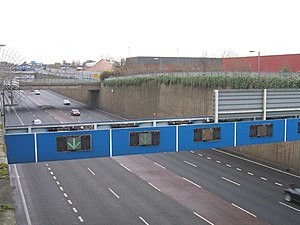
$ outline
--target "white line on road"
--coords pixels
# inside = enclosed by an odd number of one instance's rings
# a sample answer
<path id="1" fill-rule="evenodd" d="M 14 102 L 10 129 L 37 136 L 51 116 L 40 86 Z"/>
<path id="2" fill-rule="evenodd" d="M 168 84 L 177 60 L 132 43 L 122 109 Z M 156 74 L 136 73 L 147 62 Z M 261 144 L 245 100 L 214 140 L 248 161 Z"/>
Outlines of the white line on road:
<path id="1" fill-rule="evenodd" d="M 215 224 L 211 222 L 200 215 L 198 213 L 194 212 L 195 215 L 208 223 L 212 225 L 213 225 Z"/>
<path id="2" fill-rule="evenodd" d="M 59 181 L 56 181 L 56 184 L 59 185 L 60 185 Z"/>
<path id="3" fill-rule="evenodd" d="M 57 179 L 56 176 L 53 176 L 53 179 L 56 180 Z"/>
<path id="4" fill-rule="evenodd" d="M 293 207 L 281 202 L 277 202 L 280 204 L 285 206 L 298 212 L 300 212 L 300 210 L 296 208 Z"/>
<path id="5" fill-rule="evenodd" d="M 267 179 L 268 178 L 262 177 L 261 178 L 261 179 L 266 181 Z"/>
<path id="6" fill-rule="evenodd" d="M 154 164 L 155 164 L 163 169 L 167 169 L 166 168 L 158 163 L 154 162 Z"/>
<path id="7" fill-rule="evenodd" d="M 190 162 L 184 160 L 185 163 L 190 165 L 194 167 L 196 167 L 198 166 Z"/>
<path id="8" fill-rule="evenodd" d="M 222 162 L 218 160 L 216 162 L 220 164 Z"/>
<path id="9" fill-rule="evenodd" d="M 119 164 L 127 170 L 131 172 L 132 171 L 121 163 Z"/>
<path id="10" fill-rule="evenodd" d="M 148 183 L 148 184 L 157 190 L 159 191 L 161 190 L 154 185 L 150 183 Z"/>
<path id="11" fill-rule="evenodd" d="M 119 196 L 110 188 L 108 188 L 113 195 L 119 199 Z"/>
<path id="12" fill-rule="evenodd" d="M 196 152 L 193 151 L 189 151 L 194 154 Z"/>
<path id="13" fill-rule="evenodd" d="M 72 201 L 70 200 L 68 200 L 68 202 L 71 206 L 72 205 Z"/>
<path id="14" fill-rule="evenodd" d="M 81 216 L 78 216 L 78 219 L 81 220 L 79 221 L 83 223 L 84 221 Z"/>
<path id="15" fill-rule="evenodd" d="M 52 176 L 54 174 L 51 170 L 50 173 Z"/>
<path id="16" fill-rule="evenodd" d="M 231 165 L 230 164 L 226 164 L 227 167 L 231 167 Z"/>
<path id="17" fill-rule="evenodd" d="M 49 166 L 48 168 L 49 172 L 51 169 Z"/>
<path id="18" fill-rule="evenodd" d="M 69 196 L 65 193 L 64 192 L 64 197 L 68 198 L 67 197 Z"/>
<path id="19" fill-rule="evenodd" d="M 253 176 L 254 174 L 250 172 L 247 172 L 247 174 Z"/>
<path id="20" fill-rule="evenodd" d="M 95 174 L 89 167 L 88 169 L 92 175 L 93 174 L 95 177 Z"/>
<path id="21" fill-rule="evenodd" d="M 240 184 L 227 178 L 223 177 L 221 178 L 223 179 L 238 186 L 240 186 Z"/>
<path id="22" fill-rule="evenodd" d="M 203 155 L 199 153 L 200 154 L 198 154 L 201 158 Z"/>
<path id="23" fill-rule="evenodd" d="M 236 168 L 236 170 L 241 171 L 243 171 L 239 168 Z"/>
<path id="24" fill-rule="evenodd" d="M 48 164 L 47 163 L 44 165 L 48 167 Z"/>
<path id="25" fill-rule="evenodd" d="M 75 213 L 77 213 L 78 212 L 76 208 L 74 207 L 72 208 Z"/>
<path id="26" fill-rule="evenodd" d="M 284 186 L 280 183 L 276 182 L 274 183 L 279 186 Z"/>
<path id="27" fill-rule="evenodd" d="M 59 186 L 61 187 L 59 187 L 61 191 L 65 190 L 62 188 L 64 187 Z"/>
<path id="28" fill-rule="evenodd" d="M 140 215 L 139 219 L 143 221 L 146 225 L 149 225 L 149 223 L 147 223 Z"/>
<path id="29" fill-rule="evenodd" d="M 200 188 L 203 188 L 201 186 L 191 181 L 184 177 L 181 178 L 188 182 Z"/>
<path id="30" fill-rule="evenodd" d="M 14 169 L 15 167 L 17 181 L 21 197 L 24 210 L 24 211 L 26 217 L 27 223 L 27 225 L 32 225 L 28 210 L 24 194 L 21 184 L 19 176 L 17 169 L 16 164 L 14 164 Z"/>
<path id="31" fill-rule="evenodd" d="M 241 207 L 236 205 L 233 203 L 232 204 L 233 206 L 241 210 L 254 217 L 258 217 L 256 215 L 246 210 Z"/>
<path id="32" fill-rule="evenodd" d="M 211 157 L 207 157 L 208 160 L 211 160 Z"/>

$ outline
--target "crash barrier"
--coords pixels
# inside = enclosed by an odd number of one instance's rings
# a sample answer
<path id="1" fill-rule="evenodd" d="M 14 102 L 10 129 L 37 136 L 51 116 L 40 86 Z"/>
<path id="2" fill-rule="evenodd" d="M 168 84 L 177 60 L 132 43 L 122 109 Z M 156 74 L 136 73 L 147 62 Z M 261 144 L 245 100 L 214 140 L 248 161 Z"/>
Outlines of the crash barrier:
<path id="1" fill-rule="evenodd" d="M 192 120 L 172 122 L 150 120 L 139 123 L 128 121 L 121 123 L 112 123 L 99 126 L 98 124 L 72 126 L 64 129 L 62 127 L 55 129 L 55 127 L 23 128 L 23 130 L 6 130 L 5 139 L 9 164 L 20 163 L 51 161 L 105 157 L 109 157 L 125 155 L 198 150 L 212 148 L 218 148 L 283 142 L 300 140 L 300 119 L 289 119 L 234 122 L 210 123 L 208 118 L 205 122 L 198 120 Z"/>

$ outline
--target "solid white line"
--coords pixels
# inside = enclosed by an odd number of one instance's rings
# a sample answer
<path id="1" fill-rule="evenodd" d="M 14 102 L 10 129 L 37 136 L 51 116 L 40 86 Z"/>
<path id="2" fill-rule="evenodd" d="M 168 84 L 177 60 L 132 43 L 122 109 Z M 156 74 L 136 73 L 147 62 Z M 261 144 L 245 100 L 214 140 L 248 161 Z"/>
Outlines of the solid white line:
<path id="1" fill-rule="evenodd" d="M 72 202 L 71 199 L 70 201 L 69 199 L 68 202 L 71 206 Z"/>
<path id="2" fill-rule="evenodd" d="M 230 164 L 226 164 L 227 167 L 231 167 L 231 165 Z"/>
<path id="3" fill-rule="evenodd" d="M 280 204 L 292 209 L 298 212 L 300 212 L 300 210 L 296 208 L 293 207 L 281 202 L 277 202 Z"/>
<path id="4" fill-rule="evenodd" d="M 154 164 L 155 164 L 163 169 L 167 169 L 166 168 L 158 163 L 154 162 Z"/>
<path id="5" fill-rule="evenodd" d="M 127 170 L 131 172 L 132 171 L 121 163 L 119 164 Z"/>
<path id="6" fill-rule="evenodd" d="M 223 179 L 238 186 L 240 186 L 240 184 L 229 179 L 224 177 L 221 178 Z"/>
<path id="7" fill-rule="evenodd" d="M 226 154 L 233 157 L 249 162 L 253 163 L 260 166 L 273 170 L 278 172 L 283 173 L 287 175 L 289 175 L 300 179 L 300 176 L 297 176 L 297 175 L 286 172 L 279 169 L 274 168 L 260 163 L 247 159 L 243 158 L 239 156 L 236 156 L 232 154 L 225 152 L 222 151 L 218 149 L 214 148 L 212 148 L 212 149 L 221 153 Z"/>
<path id="8" fill-rule="evenodd" d="M 248 211 L 244 209 L 243 208 L 238 206 L 233 203 L 232 204 L 233 206 L 241 210 L 254 217 L 257 217 L 255 214 L 251 213 Z"/>
<path id="9" fill-rule="evenodd" d="M 93 174 L 95 177 L 95 174 L 89 167 L 88 169 L 92 175 Z"/>
<path id="10" fill-rule="evenodd" d="M 22 188 L 19 176 L 17 169 L 16 164 L 14 164 L 14 168 L 16 172 L 16 176 L 18 185 L 20 192 L 20 194 L 24 210 L 24 211 L 26 217 L 27 223 L 27 225 L 32 225 L 29 214 L 25 198 L 24 193 L 22 189 Z"/>
<path id="11" fill-rule="evenodd" d="M 185 163 L 190 165 L 194 167 L 196 167 L 198 166 L 194 164 L 184 160 Z"/>
<path id="12" fill-rule="evenodd" d="M 75 213 L 77 213 L 78 212 L 76 208 L 74 207 L 72 208 Z"/>
<path id="13" fill-rule="evenodd" d="M 119 197 L 112 189 L 108 188 L 113 195 L 119 199 Z"/>
<path id="14" fill-rule="evenodd" d="M 200 188 L 203 188 L 201 186 L 191 181 L 184 177 L 181 178 L 188 182 Z"/>
<path id="15" fill-rule="evenodd" d="M 218 160 L 216 162 L 220 164 L 222 162 Z"/>
<path id="16" fill-rule="evenodd" d="M 81 220 L 79 221 L 83 223 L 84 221 L 81 216 L 78 216 L 78 219 Z"/>
<path id="17" fill-rule="evenodd" d="M 139 219 L 143 221 L 146 225 L 149 225 L 149 223 L 147 223 L 140 215 Z"/>
<path id="18" fill-rule="evenodd" d="M 250 172 L 247 172 L 247 174 L 253 176 L 254 174 Z"/>
<path id="19" fill-rule="evenodd" d="M 276 182 L 274 183 L 279 186 L 284 186 L 280 183 Z"/>
<path id="20" fill-rule="evenodd" d="M 148 183 L 148 184 L 157 190 L 159 191 L 161 190 L 154 185 L 150 183 Z"/>
<path id="21" fill-rule="evenodd" d="M 262 177 L 261 178 L 261 179 L 266 181 L 267 179 L 268 178 Z"/>
<path id="22" fill-rule="evenodd" d="M 64 192 L 64 197 L 68 198 L 67 197 L 69 196 L 65 193 Z"/>
<path id="23" fill-rule="evenodd" d="M 215 224 L 211 222 L 200 215 L 198 213 L 194 212 L 195 215 L 208 223 L 212 225 L 213 225 Z"/>

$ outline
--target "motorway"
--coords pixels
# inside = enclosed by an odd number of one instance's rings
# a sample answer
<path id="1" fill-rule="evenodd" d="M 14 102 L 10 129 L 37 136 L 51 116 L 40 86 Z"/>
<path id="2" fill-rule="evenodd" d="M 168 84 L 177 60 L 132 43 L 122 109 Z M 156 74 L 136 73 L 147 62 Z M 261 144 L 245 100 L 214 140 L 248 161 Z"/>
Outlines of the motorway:
<path id="1" fill-rule="evenodd" d="M 295 225 L 300 222 L 300 205 L 293 203 L 288 203 L 283 200 L 283 188 L 292 183 L 300 184 L 300 176 L 285 172 L 275 168 L 234 155 L 221 149 L 206 149 L 208 150 L 174 153 L 167 153 L 92 159 L 10 165 L 11 179 L 16 203 L 17 223 L 22 224 L 52 225 L 61 224 L 89 224 L 93 225 L 124 224 L 158 225 L 173 224 L 213 224 L 217 225 L 252 224 Z M 71 105 L 63 105 L 64 97 L 53 92 L 41 90 L 41 96 L 29 91 L 21 91 L 16 94 L 19 104 L 14 106 L 6 107 L 6 125 L 30 125 L 33 119 L 38 118 L 42 120 L 44 124 L 59 124 L 69 122 L 84 122 L 123 119 L 117 116 L 90 107 L 70 99 Z M 82 115 L 78 117 L 71 117 L 70 112 L 71 108 L 79 108 Z"/>

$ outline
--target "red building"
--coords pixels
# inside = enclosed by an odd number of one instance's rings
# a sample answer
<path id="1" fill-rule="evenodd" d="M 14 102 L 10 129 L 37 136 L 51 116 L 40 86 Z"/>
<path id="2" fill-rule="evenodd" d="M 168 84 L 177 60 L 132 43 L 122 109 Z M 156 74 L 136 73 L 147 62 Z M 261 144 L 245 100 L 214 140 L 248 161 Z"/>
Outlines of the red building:
<path id="1" fill-rule="evenodd" d="M 264 56 L 260 56 L 260 71 L 263 72 L 300 72 L 300 54 L 289 54 L 285 55 L 278 55 Z M 251 57 L 245 57 L 223 58 L 223 64 L 222 66 L 224 71 L 230 72 L 235 71 L 241 71 L 258 72 L 258 56 L 253 56 Z"/>

